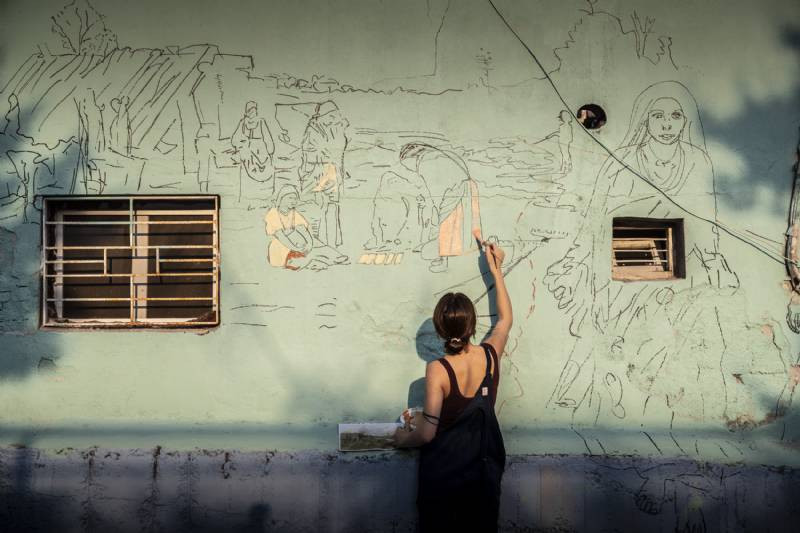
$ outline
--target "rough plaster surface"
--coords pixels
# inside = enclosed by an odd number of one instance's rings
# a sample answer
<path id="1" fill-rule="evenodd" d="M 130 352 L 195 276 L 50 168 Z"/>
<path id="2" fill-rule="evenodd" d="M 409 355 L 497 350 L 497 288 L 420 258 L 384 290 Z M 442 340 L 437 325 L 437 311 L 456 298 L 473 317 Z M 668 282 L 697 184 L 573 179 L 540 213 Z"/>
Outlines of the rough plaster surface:
<path id="1" fill-rule="evenodd" d="M 158 447 L 150 450 L 66 449 L 51 453 L 25 448 L 0 449 L 0 522 L 2 531 L 159 531 L 394 532 L 415 531 L 416 460 L 414 454 L 366 454 L 251 452 L 212 450 L 177 451 Z M 792 497 L 800 487 L 800 473 L 795 469 L 693 462 L 689 460 L 651 460 L 627 457 L 557 456 L 510 456 L 503 482 L 500 523 L 502 532 L 581 531 L 739 531 L 790 532 L 800 515 Z"/>

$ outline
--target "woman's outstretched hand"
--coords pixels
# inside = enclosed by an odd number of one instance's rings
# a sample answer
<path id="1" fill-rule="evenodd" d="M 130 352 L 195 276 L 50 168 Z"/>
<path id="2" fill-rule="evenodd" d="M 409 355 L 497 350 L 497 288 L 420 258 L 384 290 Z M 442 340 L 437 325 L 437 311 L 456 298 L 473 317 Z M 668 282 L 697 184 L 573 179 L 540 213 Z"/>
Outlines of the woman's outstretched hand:
<path id="1" fill-rule="evenodd" d="M 486 241 L 482 243 L 491 274 L 495 275 L 502 272 L 501 269 L 505 254 L 504 250 L 497 244 Z"/>

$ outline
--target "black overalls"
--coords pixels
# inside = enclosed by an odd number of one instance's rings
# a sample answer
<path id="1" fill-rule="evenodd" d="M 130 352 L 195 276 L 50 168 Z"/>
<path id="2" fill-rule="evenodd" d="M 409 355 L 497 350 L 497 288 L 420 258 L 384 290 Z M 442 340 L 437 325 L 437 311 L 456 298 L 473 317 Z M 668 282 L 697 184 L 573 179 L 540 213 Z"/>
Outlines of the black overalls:
<path id="1" fill-rule="evenodd" d="M 420 448 L 420 458 L 418 498 L 420 532 L 496 532 L 500 498 L 501 480 L 505 465 L 505 448 L 490 394 L 492 383 L 490 356 L 485 345 L 486 372 L 477 392 L 453 424 L 440 430 L 432 441 Z"/>

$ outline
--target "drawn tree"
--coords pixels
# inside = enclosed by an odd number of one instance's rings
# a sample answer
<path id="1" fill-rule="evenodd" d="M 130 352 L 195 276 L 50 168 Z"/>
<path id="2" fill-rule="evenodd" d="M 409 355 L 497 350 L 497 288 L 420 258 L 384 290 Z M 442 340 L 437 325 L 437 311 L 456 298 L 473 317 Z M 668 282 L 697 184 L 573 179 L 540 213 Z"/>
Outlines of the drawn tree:
<path id="1" fill-rule="evenodd" d="M 655 19 L 650 17 L 645 16 L 643 21 L 639 16 L 635 9 L 631 15 L 634 28 L 633 29 L 636 42 L 636 47 L 637 57 L 641 58 L 646 56 L 647 40 L 648 36 L 652 33 Z"/>
<path id="2" fill-rule="evenodd" d="M 51 18 L 53 22 L 51 31 L 60 37 L 62 46 L 65 53 L 79 55 L 95 55 L 104 57 L 118 48 L 116 35 L 105 26 L 103 16 L 86 0 L 74 0 Z"/>

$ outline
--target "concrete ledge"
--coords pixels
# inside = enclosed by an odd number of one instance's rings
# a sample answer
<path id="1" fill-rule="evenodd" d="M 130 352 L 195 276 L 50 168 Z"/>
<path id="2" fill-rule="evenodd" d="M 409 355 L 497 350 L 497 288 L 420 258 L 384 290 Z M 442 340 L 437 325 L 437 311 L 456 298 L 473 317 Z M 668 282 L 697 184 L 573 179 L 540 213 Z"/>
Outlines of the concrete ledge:
<path id="1" fill-rule="evenodd" d="M 415 531 L 416 455 L 412 453 L 337 454 L 314 452 L 239 452 L 235 450 L 169 450 L 158 447 L 154 449 L 67 449 L 51 452 L 33 448 L 0 448 L 0 531 L 173 531 L 390 532 Z M 504 479 L 501 518 L 502 531 L 796 531 L 800 510 L 792 501 L 800 488 L 800 470 L 794 468 L 702 463 L 689 460 L 659 460 L 631 457 L 510 455 Z"/>

